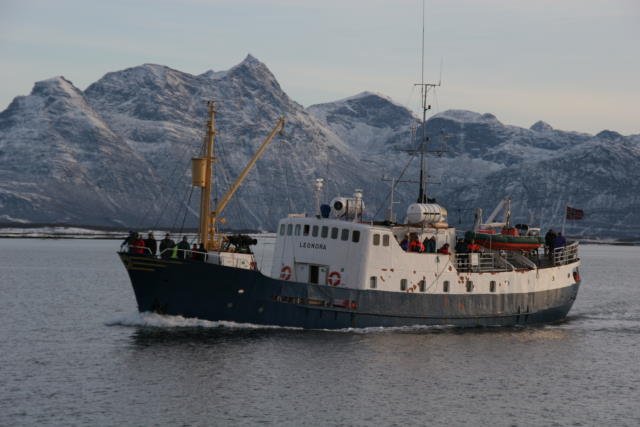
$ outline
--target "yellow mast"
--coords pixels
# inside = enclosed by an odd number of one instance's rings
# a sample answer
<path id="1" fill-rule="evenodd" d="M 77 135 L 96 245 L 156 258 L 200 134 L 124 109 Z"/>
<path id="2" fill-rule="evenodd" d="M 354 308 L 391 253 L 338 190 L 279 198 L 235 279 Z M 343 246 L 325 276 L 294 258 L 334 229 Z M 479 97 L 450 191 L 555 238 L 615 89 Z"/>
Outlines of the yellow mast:
<path id="1" fill-rule="evenodd" d="M 233 184 L 217 205 L 215 210 L 211 211 L 210 204 L 213 181 L 213 164 L 215 157 L 213 153 L 216 132 L 215 127 L 215 106 L 214 101 L 208 102 L 209 118 L 207 125 L 206 150 L 205 157 L 192 159 L 192 185 L 202 188 L 200 207 L 200 224 L 199 231 L 200 241 L 204 243 L 207 250 L 216 250 L 220 248 L 221 240 L 217 235 L 217 225 L 220 220 L 220 216 L 223 211 L 254 165 L 264 152 L 277 133 L 283 131 L 285 122 L 284 117 L 280 117 L 275 126 Z"/>
<path id="2" fill-rule="evenodd" d="M 214 146 L 216 130 L 215 129 L 215 105 L 214 101 L 208 101 L 207 105 L 209 118 L 207 122 L 207 131 L 205 139 L 205 144 L 204 157 L 192 158 L 192 186 L 202 187 L 200 204 L 199 225 L 199 241 L 207 244 L 209 238 L 210 230 L 208 226 L 209 222 L 211 193 L 212 189 L 212 180 L 214 156 Z"/>

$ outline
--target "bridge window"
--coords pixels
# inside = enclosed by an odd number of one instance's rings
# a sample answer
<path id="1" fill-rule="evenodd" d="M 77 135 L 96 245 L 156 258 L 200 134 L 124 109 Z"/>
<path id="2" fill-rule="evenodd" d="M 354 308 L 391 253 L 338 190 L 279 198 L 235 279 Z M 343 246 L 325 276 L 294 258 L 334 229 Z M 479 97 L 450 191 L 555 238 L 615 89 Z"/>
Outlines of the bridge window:
<path id="1" fill-rule="evenodd" d="M 309 234 L 309 232 L 310 226 L 307 224 L 304 225 L 303 234 L 304 236 L 308 236 Z"/>
<path id="2" fill-rule="evenodd" d="M 449 281 L 444 281 L 443 284 L 443 292 L 448 293 L 449 291 Z"/>
<path id="3" fill-rule="evenodd" d="M 352 242 L 357 243 L 359 242 L 360 236 L 360 231 L 356 230 L 354 230 L 352 234 Z"/>
<path id="4" fill-rule="evenodd" d="M 371 276 L 370 279 L 370 288 L 372 289 L 376 289 L 377 285 L 377 278 L 375 276 Z"/>
<path id="5" fill-rule="evenodd" d="M 318 235 L 318 231 L 319 227 L 316 225 L 315 224 L 312 228 L 312 237 L 317 237 Z"/>
<path id="6" fill-rule="evenodd" d="M 292 224 L 288 224 L 287 227 L 287 235 L 291 236 L 290 235 L 292 234 L 292 230 L 293 228 Z"/>
<path id="7" fill-rule="evenodd" d="M 490 281 L 490 292 L 495 292 L 496 288 L 496 282 L 494 281 Z"/>
<path id="8" fill-rule="evenodd" d="M 339 231 L 339 229 L 335 227 L 332 227 L 331 232 L 331 239 L 337 239 Z"/>
<path id="9" fill-rule="evenodd" d="M 346 241 L 349 239 L 349 229 L 342 229 L 341 236 L 341 240 Z"/>
<path id="10" fill-rule="evenodd" d="M 401 279 L 400 284 L 400 290 L 405 291 L 407 290 L 407 279 Z"/>
<path id="11" fill-rule="evenodd" d="M 327 238 L 328 234 L 328 226 L 322 226 L 321 231 L 321 237 L 323 238 Z"/>
<path id="12" fill-rule="evenodd" d="M 388 234 L 384 234 L 382 237 L 382 240 L 383 246 L 389 246 L 389 236 Z"/>
<path id="13" fill-rule="evenodd" d="M 375 246 L 379 246 L 380 244 L 380 235 L 378 234 L 374 234 L 373 237 L 373 245 Z"/>
<path id="14" fill-rule="evenodd" d="M 300 234 L 301 229 L 301 225 L 300 224 L 296 224 L 295 226 L 295 230 L 294 234 L 297 236 L 301 235 Z"/>
<path id="15" fill-rule="evenodd" d="M 280 227 L 279 233 L 280 235 L 284 235 L 285 233 L 285 224 L 281 224 Z"/>

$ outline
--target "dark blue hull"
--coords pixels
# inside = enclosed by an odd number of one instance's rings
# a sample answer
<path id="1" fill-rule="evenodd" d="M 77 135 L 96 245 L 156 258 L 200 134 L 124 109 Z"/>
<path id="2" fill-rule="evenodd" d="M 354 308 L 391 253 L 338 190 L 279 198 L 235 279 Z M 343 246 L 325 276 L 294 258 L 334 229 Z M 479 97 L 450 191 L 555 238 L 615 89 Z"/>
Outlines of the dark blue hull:
<path id="1" fill-rule="evenodd" d="M 414 325 L 450 325 L 463 327 L 524 325 L 556 322 L 565 318 L 576 298 L 580 282 L 557 290 L 520 294 L 428 294 L 349 289 L 324 285 L 291 282 L 267 277 L 257 271 L 227 267 L 195 261 L 165 260 L 120 254 L 131 280 L 140 312 L 153 311 L 166 314 L 210 320 L 319 329 L 328 329 L 407 326 Z"/>

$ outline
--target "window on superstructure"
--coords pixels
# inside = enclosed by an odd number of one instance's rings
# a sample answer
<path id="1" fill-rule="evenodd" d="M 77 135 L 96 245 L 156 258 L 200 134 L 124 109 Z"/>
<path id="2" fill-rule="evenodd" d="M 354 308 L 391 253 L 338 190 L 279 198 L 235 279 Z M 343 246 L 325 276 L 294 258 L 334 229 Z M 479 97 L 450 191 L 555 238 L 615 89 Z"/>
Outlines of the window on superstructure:
<path id="1" fill-rule="evenodd" d="M 349 238 L 349 229 L 342 229 L 341 236 L 341 240 L 343 241 L 347 241 Z"/>
<path id="2" fill-rule="evenodd" d="M 377 277 L 373 276 L 371 276 L 370 279 L 370 288 L 372 289 L 376 289 L 377 285 Z"/>
<path id="3" fill-rule="evenodd" d="M 494 281 L 490 281 L 490 292 L 495 292 L 496 288 L 496 282 Z"/>
<path id="4" fill-rule="evenodd" d="M 287 235 L 292 235 L 292 231 L 293 227 L 292 224 L 287 224 Z"/>
<path id="5" fill-rule="evenodd" d="M 321 237 L 323 238 L 327 238 L 328 234 L 328 226 L 322 226 L 321 231 Z"/>
<path id="6" fill-rule="evenodd" d="M 301 229 L 301 225 L 300 224 L 296 224 L 295 226 L 295 230 L 294 234 L 297 236 L 301 235 L 300 234 Z"/>
<path id="7" fill-rule="evenodd" d="M 420 292 L 425 292 L 426 290 L 426 281 L 424 280 L 422 280 L 419 282 L 419 286 Z"/>
<path id="8" fill-rule="evenodd" d="M 373 245 L 375 246 L 379 246 L 380 244 L 380 235 L 378 234 L 374 234 L 373 237 Z"/>
<path id="9" fill-rule="evenodd" d="M 339 231 L 339 229 L 335 227 L 332 227 L 331 232 L 331 239 L 337 239 Z"/>
<path id="10" fill-rule="evenodd" d="M 401 279 L 400 284 L 400 290 L 405 291 L 407 290 L 407 279 Z"/>
<path id="11" fill-rule="evenodd" d="M 280 235 L 284 235 L 285 233 L 285 224 L 281 224 L 280 227 L 279 233 Z"/>
<path id="12" fill-rule="evenodd" d="M 316 237 L 318 236 L 318 232 L 319 228 L 317 225 L 314 225 L 312 228 L 312 237 Z"/>
<path id="13" fill-rule="evenodd" d="M 360 236 L 360 231 L 356 230 L 354 230 L 352 234 L 352 242 L 357 243 L 359 242 Z"/>
<path id="14" fill-rule="evenodd" d="M 307 224 L 304 225 L 303 234 L 304 236 L 308 236 L 309 234 L 309 232 L 310 226 Z"/>
<path id="15" fill-rule="evenodd" d="M 383 246 L 389 246 L 389 236 L 388 234 L 384 234 L 382 237 L 382 242 Z"/>
<path id="16" fill-rule="evenodd" d="M 472 281 L 468 280 L 466 283 L 466 290 L 467 292 L 471 292 L 473 291 L 474 285 Z"/>
<path id="17" fill-rule="evenodd" d="M 443 284 L 443 292 L 448 293 L 449 291 L 449 281 L 444 281 Z"/>

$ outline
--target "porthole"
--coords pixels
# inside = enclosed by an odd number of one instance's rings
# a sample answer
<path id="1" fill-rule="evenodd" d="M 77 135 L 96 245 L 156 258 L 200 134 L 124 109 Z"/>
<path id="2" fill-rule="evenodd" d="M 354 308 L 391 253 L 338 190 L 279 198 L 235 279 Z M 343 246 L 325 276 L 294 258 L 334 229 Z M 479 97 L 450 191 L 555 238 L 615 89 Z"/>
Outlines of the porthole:
<path id="1" fill-rule="evenodd" d="M 426 284 L 425 280 L 422 280 L 419 282 L 419 286 L 420 292 L 425 292 L 426 290 Z"/>
<path id="2" fill-rule="evenodd" d="M 321 231 L 321 237 L 323 238 L 327 238 L 328 234 L 328 226 L 322 226 Z"/>
<path id="3" fill-rule="evenodd" d="M 379 246 L 380 244 L 380 235 L 378 234 L 373 234 L 373 245 L 375 246 Z"/>
<path id="4" fill-rule="evenodd" d="M 449 291 L 449 285 L 450 285 L 449 281 L 444 281 L 443 284 L 443 292 L 448 293 Z"/>
<path id="5" fill-rule="evenodd" d="M 303 234 L 304 236 L 308 236 L 309 234 L 310 226 L 307 224 L 304 225 Z"/>
<path id="6" fill-rule="evenodd" d="M 472 292 L 474 288 L 474 285 L 472 281 L 468 280 L 467 279 L 466 286 L 466 291 L 468 292 Z"/>
<path id="7" fill-rule="evenodd" d="M 405 291 L 407 290 L 407 279 L 401 279 L 400 284 L 400 290 Z"/>
<path id="8" fill-rule="evenodd" d="M 280 235 L 284 235 L 285 233 L 285 224 L 281 224 L 280 227 L 279 235 L 280 233 Z"/>
<path id="9" fill-rule="evenodd" d="M 359 242 L 360 236 L 360 231 L 356 230 L 354 230 L 352 234 L 352 242 L 357 243 Z"/>
<path id="10" fill-rule="evenodd" d="M 295 228 L 294 234 L 297 236 L 299 236 L 301 231 L 301 225 L 296 223 Z"/>
<path id="11" fill-rule="evenodd" d="M 312 237 L 317 237 L 318 235 L 319 227 L 316 225 L 315 224 L 312 228 Z"/>
<path id="12" fill-rule="evenodd" d="M 490 281 L 490 292 L 495 292 L 496 288 L 496 282 L 494 281 Z"/>
<path id="13" fill-rule="evenodd" d="M 342 229 L 341 236 L 341 240 L 343 241 L 347 241 L 349 238 L 349 229 Z"/>
<path id="14" fill-rule="evenodd" d="M 388 234 L 384 234 L 382 237 L 382 240 L 383 246 L 389 246 L 389 236 Z"/>
<path id="15" fill-rule="evenodd" d="M 293 227 L 292 224 L 288 224 L 287 227 L 287 235 L 292 235 L 292 231 Z"/>

